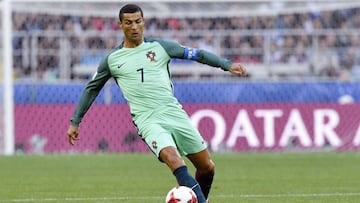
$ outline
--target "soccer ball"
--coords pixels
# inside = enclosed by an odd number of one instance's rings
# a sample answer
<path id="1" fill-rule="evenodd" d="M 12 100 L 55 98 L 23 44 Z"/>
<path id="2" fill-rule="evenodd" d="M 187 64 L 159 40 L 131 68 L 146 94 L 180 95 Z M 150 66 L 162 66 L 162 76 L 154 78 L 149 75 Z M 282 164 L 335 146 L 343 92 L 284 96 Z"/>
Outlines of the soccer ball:
<path id="1" fill-rule="evenodd" d="M 166 202 L 164 203 L 198 203 L 196 195 L 192 189 L 188 187 L 184 186 L 176 186 L 169 191 L 166 197 Z"/>

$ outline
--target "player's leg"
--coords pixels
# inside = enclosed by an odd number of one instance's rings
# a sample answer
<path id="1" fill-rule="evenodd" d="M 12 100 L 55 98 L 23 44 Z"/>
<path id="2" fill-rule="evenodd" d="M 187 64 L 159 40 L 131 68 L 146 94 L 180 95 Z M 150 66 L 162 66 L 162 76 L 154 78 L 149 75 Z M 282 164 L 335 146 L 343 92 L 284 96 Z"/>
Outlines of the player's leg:
<path id="1" fill-rule="evenodd" d="M 180 155 L 185 155 L 192 162 L 196 169 L 196 174 L 195 176 L 198 183 L 199 183 L 205 197 L 207 198 L 213 181 L 214 173 L 214 164 L 212 160 L 209 152 L 203 138 L 198 130 L 193 125 L 187 115 L 179 116 L 178 114 L 176 121 L 172 122 L 173 131 L 173 135 L 174 139 L 177 144 Z"/>
<path id="2" fill-rule="evenodd" d="M 141 136 L 145 142 L 152 151 L 158 158 L 158 159 L 166 164 L 175 176 L 178 183 L 180 185 L 186 186 L 193 189 L 196 194 L 198 198 L 199 203 L 203 203 L 206 201 L 200 187 L 195 178 L 190 175 L 184 161 L 181 156 L 178 150 L 175 142 L 172 136 L 161 124 L 155 123 L 150 123 L 145 126 L 141 126 L 139 132 Z"/>
<path id="3" fill-rule="evenodd" d="M 189 173 L 184 161 L 181 157 L 178 151 L 175 147 L 171 146 L 167 147 L 166 147 L 161 150 L 159 155 L 159 159 L 167 165 L 173 173 L 176 178 L 179 185 L 186 186 L 190 188 L 196 193 L 198 200 L 199 203 L 205 203 L 206 199 L 203 194 L 199 184 L 198 183 Z"/>
<path id="4" fill-rule="evenodd" d="M 177 112 L 179 113 L 176 117 L 171 124 L 173 134 L 173 138 L 177 144 L 177 148 L 180 154 L 181 155 L 186 155 L 193 164 L 197 168 L 196 175 L 196 179 L 200 186 L 206 199 L 210 190 L 213 179 L 214 173 L 214 164 L 211 159 L 210 154 L 208 150 L 204 140 L 197 129 L 194 126 L 189 118 L 184 111 L 182 115 L 179 114 L 182 112 Z"/>
<path id="5" fill-rule="evenodd" d="M 188 154 L 187 156 L 192 163 L 193 163 L 196 169 L 196 172 L 195 177 L 198 182 L 200 185 L 205 198 L 209 198 L 208 197 L 210 191 L 214 176 L 215 170 L 215 166 L 211 158 L 209 151 L 206 149 L 202 151 L 197 153 L 192 154 Z"/>

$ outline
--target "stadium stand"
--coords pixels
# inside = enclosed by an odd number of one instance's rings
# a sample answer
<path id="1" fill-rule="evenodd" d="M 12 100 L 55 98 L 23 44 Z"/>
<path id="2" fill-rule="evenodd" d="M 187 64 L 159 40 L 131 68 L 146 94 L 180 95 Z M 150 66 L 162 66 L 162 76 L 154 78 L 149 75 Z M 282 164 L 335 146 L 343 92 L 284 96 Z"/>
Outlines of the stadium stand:
<path id="1" fill-rule="evenodd" d="M 355 3 L 334 9 L 309 11 L 294 3 L 282 13 L 273 11 L 268 5 L 260 4 L 242 3 L 226 2 L 222 3 L 204 4 L 200 2 L 192 4 L 172 3 L 171 7 L 165 3 L 143 4 L 148 15 L 146 27 L 146 35 L 150 37 L 161 37 L 208 50 L 235 61 L 245 63 L 249 68 L 249 79 L 260 80 L 284 80 L 288 79 L 309 80 L 330 80 L 355 81 L 360 78 L 360 52 L 359 48 L 360 38 L 358 30 L 360 26 L 360 7 Z M 16 79 L 21 80 L 32 80 L 49 81 L 87 79 L 94 71 L 100 58 L 110 49 L 116 46 L 121 40 L 121 33 L 117 28 L 116 10 L 113 14 L 95 13 L 91 15 L 81 15 L 66 13 L 34 12 L 30 9 L 14 4 L 15 11 L 13 15 L 14 39 L 14 56 Z M 224 79 L 232 78 L 222 72 L 196 65 L 191 68 L 183 61 L 173 61 L 172 68 L 173 78 L 177 80 Z M 245 8 L 264 10 L 263 14 L 257 15 L 247 13 Z M 181 11 L 195 11 L 185 17 L 174 10 Z M 270 5 L 275 8 L 288 6 L 287 5 Z M 227 7 L 230 12 L 219 12 Z M 73 9 L 77 10 L 77 4 L 73 4 Z M 199 7 L 207 6 L 199 12 Z M 241 12 L 235 12 L 237 7 Z M 161 16 L 157 11 L 161 9 Z M 167 8 L 172 15 L 166 12 Z M 63 8 L 59 2 L 59 8 Z"/>

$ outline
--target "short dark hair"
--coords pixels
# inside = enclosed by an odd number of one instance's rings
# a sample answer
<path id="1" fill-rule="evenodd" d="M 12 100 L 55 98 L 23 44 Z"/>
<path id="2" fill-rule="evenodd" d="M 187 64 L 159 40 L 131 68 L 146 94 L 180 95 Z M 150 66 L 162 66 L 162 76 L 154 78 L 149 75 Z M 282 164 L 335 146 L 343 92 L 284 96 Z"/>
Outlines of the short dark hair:
<path id="1" fill-rule="evenodd" d="M 124 13 L 134 13 L 139 12 L 141 13 L 141 17 L 143 17 L 143 12 L 142 10 L 138 5 L 134 4 L 127 4 L 121 8 L 119 12 L 119 19 L 121 23 L 123 16 Z"/>

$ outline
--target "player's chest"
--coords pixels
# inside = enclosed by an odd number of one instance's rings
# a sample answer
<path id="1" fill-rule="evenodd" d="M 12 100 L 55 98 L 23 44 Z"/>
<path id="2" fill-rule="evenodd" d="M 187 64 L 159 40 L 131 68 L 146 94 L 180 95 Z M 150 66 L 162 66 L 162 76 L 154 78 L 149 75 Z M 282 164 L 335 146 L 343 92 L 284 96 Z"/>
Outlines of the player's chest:
<path id="1" fill-rule="evenodd" d="M 144 50 L 128 50 L 122 51 L 113 55 L 109 62 L 109 68 L 113 76 L 119 76 L 130 75 L 144 69 L 151 70 L 155 71 L 161 69 L 165 63 L 169 60 L 167 54 L 163 50 L 159 49 L 148 49 Z"/>

